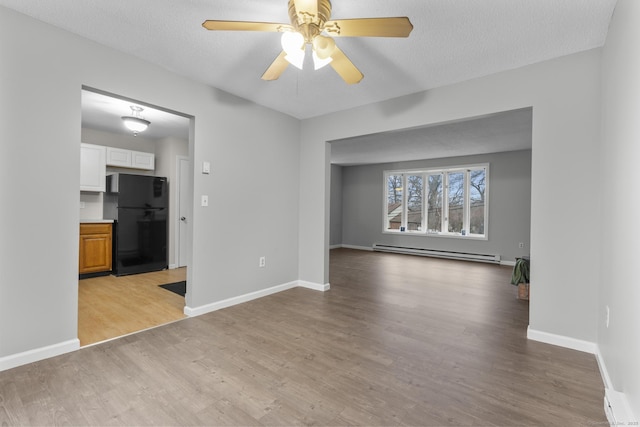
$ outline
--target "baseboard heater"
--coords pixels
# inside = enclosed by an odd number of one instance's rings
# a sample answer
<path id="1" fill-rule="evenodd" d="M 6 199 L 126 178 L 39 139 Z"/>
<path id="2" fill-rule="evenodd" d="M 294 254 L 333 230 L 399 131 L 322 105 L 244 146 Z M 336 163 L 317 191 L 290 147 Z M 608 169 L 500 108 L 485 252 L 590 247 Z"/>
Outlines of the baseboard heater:
<path id="1" fill-rule="evenodd" d="M 479 254 L 473 253 L 439 250 L 407 247 L 378 244 L 374 244 L 373 247 L 374 251 L 395 253 L 435 257 L 460 260 L 465 260 L 479 262 L 495 263 L 500 264 L 500 255 Z"/>

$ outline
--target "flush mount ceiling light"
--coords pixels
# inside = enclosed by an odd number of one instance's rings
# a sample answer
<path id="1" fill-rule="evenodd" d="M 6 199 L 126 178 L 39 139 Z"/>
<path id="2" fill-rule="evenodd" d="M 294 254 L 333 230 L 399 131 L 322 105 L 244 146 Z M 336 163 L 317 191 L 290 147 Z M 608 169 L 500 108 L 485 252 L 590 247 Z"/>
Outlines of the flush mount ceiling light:
<path id="1" fill-rule="evenodd" d="M 145 131 L 150 124 L 150 122 L 144 119 L 141 115 L 141 113 L 144 109 L 138 106 L 130 106 L 132 112 L 130 116 L 125 116 L 121 117 L 126 127 L 133 132 L 134 136 L 137 136 L 138 133 Z"/>
<path id="2" fill-rule="evenodd" d="M 302 69 L 307 45 L 311 45 L 314 66 L 316 70 L 330 64 L 346 83 L 351 84 L 360 82 L 364 76 L 342 51 L 337 47 L 333 37 L 408 37 L 414 27 L 407 17 L 370 18 L 331 20 L 331 0 L 289 0 L 288 4 L 290 24 L 262 22 L 207 20 L 201 25 L 208 30 L 283 32 L 281 41 L 283 50 L 262 76 L 262 80 L 276 80 L 290 63 L 298 68 Z"/>

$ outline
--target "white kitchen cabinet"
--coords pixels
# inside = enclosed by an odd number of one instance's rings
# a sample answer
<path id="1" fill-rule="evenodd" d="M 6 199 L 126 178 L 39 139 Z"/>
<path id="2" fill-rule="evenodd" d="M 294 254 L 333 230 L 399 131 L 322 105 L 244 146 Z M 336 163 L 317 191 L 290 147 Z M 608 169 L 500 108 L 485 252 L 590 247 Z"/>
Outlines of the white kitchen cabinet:
<path id="1" fill-rule="evenodd" d="M 111 147 L 106 147 L 107 165 L 111 166 L 138 169 L 147 170 L 154 170 L 155 166 L 155 155 L 152 153 L 141 152 Z"/>
<path id="2" fill-rule="evenodd" d="M 155 154 L 151 153 L 132 151 L 132 168 L 150 170 L 154 170 L 155 166 Z"/>
<path id="3" fill-rule="evenodd" d="M 106 147 L 102 146 L 81 143 L 81 162 L 80 185 L 80 191 L 104 192 L 106 185 Z"/>
<path id="4" fill-rule="evenodd" d="M 132 164 L 131 159 L 132 150 L 121 149 L 112 147 L 106 147 L 107 165 L 111 166 L 128 167 L 130 168 Z"/>

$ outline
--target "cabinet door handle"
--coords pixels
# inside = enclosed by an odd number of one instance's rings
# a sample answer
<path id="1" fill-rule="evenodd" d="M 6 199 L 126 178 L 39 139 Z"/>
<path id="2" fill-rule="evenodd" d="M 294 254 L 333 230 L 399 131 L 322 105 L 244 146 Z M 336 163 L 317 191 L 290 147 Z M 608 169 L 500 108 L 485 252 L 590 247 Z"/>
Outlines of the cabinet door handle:
<path id="1" fill-rule="evenodd" d="M 183 216 L 179 219 L 182 221 L 186 221 L 186 217 Z"/>

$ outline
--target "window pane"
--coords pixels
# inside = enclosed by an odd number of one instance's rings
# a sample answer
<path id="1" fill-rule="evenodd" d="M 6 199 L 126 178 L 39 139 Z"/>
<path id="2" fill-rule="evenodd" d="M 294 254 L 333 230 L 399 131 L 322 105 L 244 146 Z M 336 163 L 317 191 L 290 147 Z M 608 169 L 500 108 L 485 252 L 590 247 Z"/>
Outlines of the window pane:
<path id="1" fill-rule="evenodd" d="M 390 175 L 387 179 L 387 229 L 392 230 L 400 230 L 402 219 L 402 202 L 403 196 L 402 175 Z"/>
<path id="2" fill-rule="evenodd" d="M 470 234 L 484 234 L 485 214 L 485 180 L 486 174 L 484 169 L 479 170 L 471 170 L 470 175 Z"/>
<path id="3" fill-rule="evenodd" d="M 427 179 L 428 184 L 427 195 L 428 211 L 427 215 L 428 227 L 429 232 L 442 232 L 442 216 L 443 194 L 443 177 L 442 173 L 437 175 L 429 175 Z"/>
<path id="4" fill-rule="evenodd" d="M 407 231 L 422 231 L 423 217 L 422 219 L 423 193 L 423 177 L 411 175 L 407 177 Z"/>
<path id="5" fill-rule="evenodd" d="M 464 189 L 464 173 L 460 172 L 452 172 L 448 174 L 448 232 L 461 233 L 463 226 Z"/>

